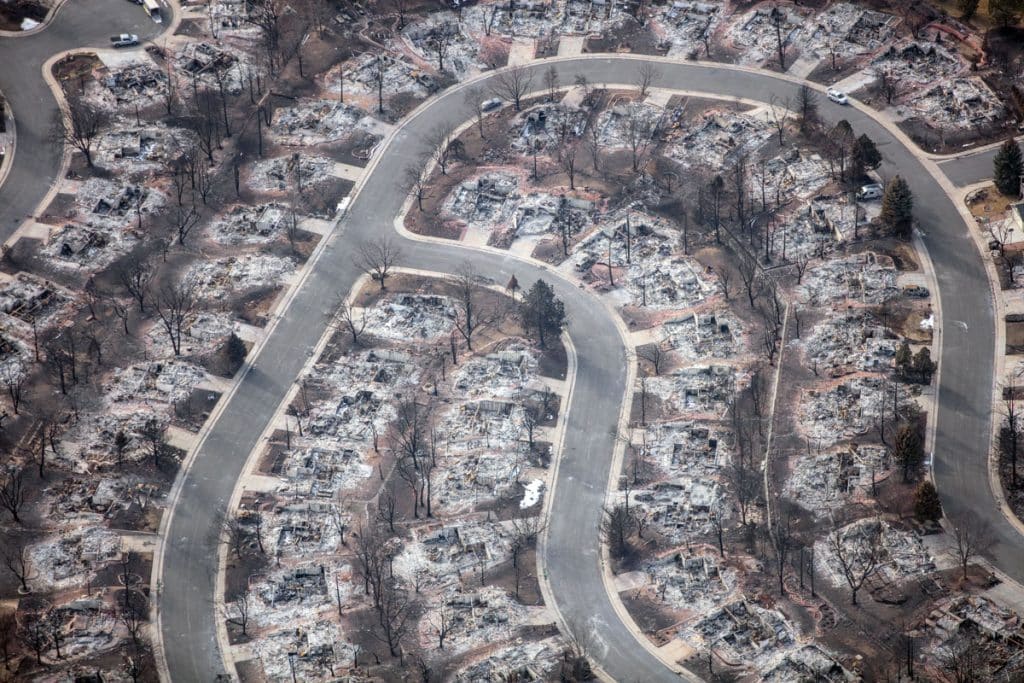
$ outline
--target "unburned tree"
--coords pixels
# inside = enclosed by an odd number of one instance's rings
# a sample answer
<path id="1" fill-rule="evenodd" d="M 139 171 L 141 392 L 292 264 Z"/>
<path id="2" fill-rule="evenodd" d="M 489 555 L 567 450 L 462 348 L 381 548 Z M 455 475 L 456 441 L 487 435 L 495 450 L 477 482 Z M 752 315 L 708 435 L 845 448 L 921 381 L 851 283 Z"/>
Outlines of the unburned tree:
<path id="1" fill-rule="evenodd" d="M 563 302 L 556 297 L 553 288 L 542 280 L 537 280 L 524 297 L 519 309 L 519 314 L 523 327 L 529 332 L 536 333 L 541 347 L 545 348 L 547 337 L 559 335 L 565 324 L 565 314 Z"/>

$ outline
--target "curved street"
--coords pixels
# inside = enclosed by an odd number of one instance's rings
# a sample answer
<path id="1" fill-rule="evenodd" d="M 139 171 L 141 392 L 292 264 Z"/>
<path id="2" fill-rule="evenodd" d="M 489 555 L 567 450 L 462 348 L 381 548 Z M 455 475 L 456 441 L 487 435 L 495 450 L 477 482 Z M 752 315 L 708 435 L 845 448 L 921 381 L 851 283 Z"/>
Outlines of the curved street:
<path id="1" fill-rule="evenodd" d="M 150 19 L 142 8 L 124 0 L 70 0 L 64 4 L 44 30 L 25 36 L 0 38 L 0 88 L 10 104 L 17 129 L 16 151 L 12 168 L 0 191 L 0 242 L 5 242 L 25 219 L 32 217 L 60 169 L 62 152 L 47 139 L 59 107 L 42 75 L 43 64 L 52 56 L 60 52 L 81 47 L 110 47 L 109 36 L 121 32 L 137 34 L 141 42 L 159 35 L 162 28 Z"/>
<path id="2" fill-rule="evenodd" d="M 360 273 L 352 264 L 352 244 L 394 231 L 393 222 L 405 199 L 402 170 L 422 153 L 430 133 L 440 125 L 470 118 L 458 86 L 440 94 L 415 113 L 381 149 L 373 169 L 315 265 L 274 328 L 208 434 L 184 480 L 167 535 L 164 555 L 160 626 L 169 673 L 174 681 L 208 681 L 224 671 L 216 640 L 214 600 L 219 516 L 251 451 L 327 325 L 325 304 L 350 288 Z M 539 276 L 551 282 L 565 302 L 578 359 L 575 393 L 567 411 L 565 445 L 553 496 L 544 564 L 559 612 L 588 646 L 589 654 L 617 681 L 679 680 L 659 659 L 636 643 L 634 634 L 619 619 L 604 588 L 599 552 L 599 524 L 615 444 L 610 429 L 617 423 L 626 382 L 626 352 L 606 309 L 594 296 L 553 275 L 544 266 L 507 254 L 461 248 L 459 244 L 415 241 L 399 237 L 406 266 L 452 273 L 467 260 L 479 273 L 502 283 L 514 273 L 525 289 Z M 946 512 L 954 521 L 966 508 L 991 520 L 1000 540 L 991 553 L 994 564 L 1019 581 L 1024 580 L 1024 551 L 1019 534 L 1004 518 L 989 493 L 987 462 L 990 428 L 994 341 L 993 308 L 982 258 L 954 204 L 914 150 L 905 147 L 883 125 L 859 109 L 835 106 L 821 98 L 822 113 L 828 120 L 848 119 L 856 131 L 875 139 L 886 160 L 881 172 L 888 177 L 898 172 L 910 182 L 924 241 L 935 265 L 942 304 L 942 355 L 934 471 Z M 44 139 L 55 104 L 40 76 L 40 66 L 50 54 L 83 44 L 102 44 L 110 33 L 123 30 L 141 33 L 148 20 L 138 8 L 121 0 L 73 0 L 59 13 L 53 25 L 35 36 L 0 40 L 0 64 L 0 84 L 13 106 L 20 136 L 13 170 L 0 192 L 0 233 L 6 238 L 35 207 L 60 167 L 60 156 Z M 580 73 L 596 84 L 634 82 L 644 61 L 658 61 L 662 74 L 655 86 L 760 100 L 796 95 L 797 84 L 771 74 L 689 62 L 600 56 L 531 63 L 537 85 L 549 64 L 554 64 L 564 84 Z M 109 19 L 140 11 L 136 26 Z M 954 160 L 942 168 L 959 168 Z"/>

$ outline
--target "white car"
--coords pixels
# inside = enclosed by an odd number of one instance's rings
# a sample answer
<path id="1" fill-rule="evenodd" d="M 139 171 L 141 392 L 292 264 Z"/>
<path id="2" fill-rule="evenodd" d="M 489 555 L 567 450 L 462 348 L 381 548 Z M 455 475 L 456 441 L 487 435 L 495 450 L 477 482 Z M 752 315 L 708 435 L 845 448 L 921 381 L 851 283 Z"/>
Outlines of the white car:
<path id="1" fill-rule="evenodd" d="M 846 94 L 838 90 L 831 88 L 827 90 L 827 95 L 830 100 L 841 105 L 849 105 L 849 99 Z"/>

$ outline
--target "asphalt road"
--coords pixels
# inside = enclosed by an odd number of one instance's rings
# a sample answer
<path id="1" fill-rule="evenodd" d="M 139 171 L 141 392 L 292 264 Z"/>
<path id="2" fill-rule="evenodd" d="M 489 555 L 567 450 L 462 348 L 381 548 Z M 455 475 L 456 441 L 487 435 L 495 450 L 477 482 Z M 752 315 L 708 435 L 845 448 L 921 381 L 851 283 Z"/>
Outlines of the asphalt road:
<path id="1" fill-rule="evenodd" d="M 938 163 L 940 168 L 955 185 L 962 187 L 986 180 L 990 180 L 993 176 L 993 160 L 999 148 L 995 147 L 964 155 L 957 158 Z M 1024 138 L 1019 138 L 1018 142 L 1024 141 Z"/>
<path id="2" fill-rule="evenodd" d="M 214 643 L 213 580 L 216 564 L 216 510 L 228 497 L 247 455 L 327 324 L 325 304 L 348 289 L 359 273 L 351 264 L 352 244 L 392 232 L 392 218 L 399 212 L 406 191 L 398 184 L 403 168 L 419 156 L 433 128 L 469 118 L 459 91 L 437 96 L 381 153 L 381 158 L 319 262 L 216 425 L 190 473 L 171 528 L 164 570 L 163 624 L 168 661 L 175 680 L 198 680 L 221 667 Z M 540 268 L 513 258 L 460 249 L 457 245 L 404 242 L 405 264 L 449 273 L 466 260 L 479 272 L 501 283 L 514 273 L 526 288 L 539 276 L 555 282 L 569 312 L 569 329 L 580 359 L 574 398 L 569 407 L 565 451 L 555 487 L 545 564 L 559 611 L 590 644 L 591 654 L 615 680 L 673 680 L 678 678 L 638 644 L 616 615 L 604 591 L 597 548 L 598 528 L 614 444 L 611 434 L 625 389 L 625 355 L 608 312 L 584 291 L 555 280 Z M 1008 541 L 995 549 L 1002 566 L 1024 580 L 1024 557 L 1013 533 L 991 501 L 985 464 L 993 357 L 993 316 L 984 267 L 953 204 L 914 155 L 871 118 L 852 108 L 841 108 L 822 101 L 822 111 L 829 119 L 848 118 L 855 129 L 875 139 L 887 160 L 882 173 L 891 174 L 899 167 L 914 191 L 925 242 L 935 263 L 942 297 L 944 344 L 935 473 L 948 512 L 954 517 L 969 506 L 993 520 Z M 793 95 L 796 86 L 768 75 L 687 64 L 664 64 L 660 86 L 763 100 Z M 632 83 L 642 61 L 609 58 L 555 62 L 562 83 L 581 73 L 594 82 Z M 539 85 L 546 63 L 532 67 Z"/>
<path id="3" fill-rule="evenodd" d="M 58 52 L 79 47 L 110 47 L 109 37 L 123 32 L 137 34 L 141 40 L 158 35 L 160 27 L 152 21 L 141 7 L 124 0 L 70 0 L 59 10 L 51 24 L 38 33 L 16 37 L 0 37 L 0 92 L 4 93 L 11 105 L 17 128 L 17 146 L 13 166 L 0 191 L 0 242 L 5 241 L 25 219 L 31 217 L 59 171 L 62 155 L 60 150 L 48 143 L 47 138 L 58 109 L 51 91 L 42 77 L 42 68 L 45 61 Z"/>
<path id="4" fill-rule="evenodd" d="M 169 528 L 163 570 L 162 629 L 168 666 L 174 681 L 208 681 L 224 671 L 215 638 L 214 592 L 219 518 L 247 457 L 326 327 L 326 305 L 351 287 L 358 274 L 351 261 L 353 244 L 389 233 L 406 191 L 398 184 L 405 166 L 418 158 L 433 128 L 469 118 L 460 93 L 449 91 L 432 100 L 381 153 L 380 161 L 318 262 L 210 432 L 187 476 Z M 514 274 L 526 288 L 539 276 L 554 284 L 568 311 L 569 327 L 579 358 L 575 395 L 568 408 L 565 450 L 554 492 L 545 564 L 559 611 L 589 645 L 590 654 L 617 681 L 653 681 L 678 679 L 642 647 L 619 620 L 604 590 L 597 548 L 598 526 L 614 445 L 611 434 L 625 390 L 626 355 L 606 309 L 585 292 L 551 276 L 547 269 L 503 255 L 464 250 L 454 244 L 436 245 L 402 240 L 405 266 L 451 272 L 468 261 L 479 273 L 502 283 Z M 924 241 L 936 266 L 943 309 L 943 345 L 935 474 L 946 511 L 954 520 L 969 508 L 991 520 L 1001 541 L 993 549 L 993 561 L 1009 574 L 1024 581 L 1024 550 L 1014 529 L 1004 520 L 989 495 L 986 465 L 994 346 L 993 312 L 981 258 L 954 206 L 911 151 L 901 146 L 881 125 L 853 108 L 844 108 L 822 101 L 823 115 L 833 120 L 843 117 L 878 142 L 886 161 L 882 172 L 891 175 L 898 168 L 913 188 Z M 12 174 L 0 192 L 0 235 L 7 236 L 34 208 L 59 169 L 59 158 L 44 142 L 55 105 L 40 77 L 40 66 L 51 53 L 85 44 L 105 45 L 109 33 L 154 30 L 139 9 L 120 0 L 71 0 L 48 30 L 31 37 L 0 40 L 0 86 L 11 100 L 19 126 L 19 146 Z M 751 73 L 689 63 L 661 63 L 661 86 L 767 101 L 793 94 L 796 86 L 765 73 Z M 611 57 L 555 62 L 562 83 L 581 73 L 595 83 L 630 83 L 643 61 Z M 976 173 L 982 165 L 943 164 L 950 175 Z M 547 63 L 531 65 L 537 88 Z"/>

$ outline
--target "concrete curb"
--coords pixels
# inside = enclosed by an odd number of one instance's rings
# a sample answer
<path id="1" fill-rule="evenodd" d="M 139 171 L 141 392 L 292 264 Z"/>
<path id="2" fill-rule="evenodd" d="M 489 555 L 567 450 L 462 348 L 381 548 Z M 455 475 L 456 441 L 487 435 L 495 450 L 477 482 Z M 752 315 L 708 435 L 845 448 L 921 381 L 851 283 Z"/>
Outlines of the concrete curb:
<path id="1" fill-rule="evenodd" d="M 992 259 L 986 257 L 989 251 L 985 237 L 980 229 L 972 229 L 978 226 L 972 216 L 972 225 L 971 236 L 982 254 L 993 302 L 995 323 L 995 341 L 996 345 L 994 361 L 992 395 L 993 418 L 990 425 L 991 431 L 987 462 L 989 483 L 992 495 L 1004 518 L 1024 537 L 1024 523 L 1006 502 L 999 473 L 999 460 L 997 448 L 999 421 L 995 419 L 995 407 L 1001 400 L 1000 388 L 1005 371 L 1006 353 L 1005 303 L 1003 297 L 998 273 Z M 959 210 L 969 212 L 966 206 L 967 196 L 979 189 L 992 187 L 992 182 L 986 181 L 962 188 L 954 200 Z"/>
<path id="2" fill-rule="evenodd" d="M 938 170 L 934 163 L 927 159 L 907 136 L 891 122 L 881 117 L 879 113 L 872 109 L 854 101 L 854 106 L 888 130 L 903 145 L 922 160 L 936 181 L 953 197 L 949 181 Z M 749 72 L 801 85 L 805 84 L 819 92 L 827 90 L 826 86 L 812 83 L 785 74 L 767 73 L 763 70 L 754 68 L 705 62 L 689 62 L 689 66 L 697 65 L 709 68 Z M 485 247 L 455 243 L 451 241 L 414 235 L 405 230 L 396 218 L 396 228 L 404 237 L 418 241 L 429 242 L 496 253 L 505 258 L 511 257 L 536 264 L 540 263 L 528 258 L 512 254 L 506 251 Z M 425 109 L 433 104 L 433 99 L 428 99 L 407 115 L 403 121 L 393 129 L 384 145 L 390 144 L 399 130 L 422 113 Z M 542 60 L 536 60 L 533 64 L 574 61 L 585 59 L 609 59 L 607 54 L 558 57 Z M 632 59 L 638 61 L 669 64 L 676 64 L 679 60 L 664 58 L 656 58 L 640 55 L 615 55 L 616 60 Z M 381 158 L 376 156 L 373 161 L 369 164 L 355 187 L 351 196 L 355 197 L 361 189 Z M 454 90 L 467 88 L 480 81 L 492 78 L 495 73 L 488 71 L 453 87 Z M 632 382 L 636 368 L 631 367 L 625 400 L 622 410 L 628 410 L 629 400 L 632 394 Z M 616 446 L 616 453 L 613 457 L 613 465 L 620 468 L 624 446 Z M 341 232 L 336 227 L 321 243 L 320 247 L 334 241 Z M 543 267 L 554 276 L 572 283 L 572 279 L 544 264 Z M 286 307 L 302 284 L 298 282 L 284 303 Z M 271 335 L 279 317 L 268 327 L 265 339 Z M 621 323 L 618 313 L 612 309 L 613 319 L 618 327 Z M 617 600 L 617 593 L 609 593 L 614 607 Z M 628 336 L 623 335 L 624 348 L 629 349 Z M 614 470 L 609 475 L 609 487 L 615 479 Z M 260 348 L 250 355 L 253 360 L 258 357 Z M 411 197 L 407 199 L 403 215 L 412 201 Z M 606 300 L 602 300 L 602 305 L 611 308 Z M 624 621 L 628 628 L 633 620 Z M 704 97 L 710 94 L 701 93 Z M 465 125 L 473 125 L 471 121 Z M 229 401 L 223 401 L 225 406 Z M 647 641 L 645 637 L 640 642 Z M 209 420 L 208 425 L 214 424 Z"/>
<path id="3" fill-rule="evenodd" d="M 26 31 L 0 31 L 0 38 L 8 38 L 6 39 L 27 37 L 41 32 L 47 28 L 57 14 L 63 7 L 67 0 L 58 0 L 49 10 L 41 22 L 35 27 Z"/>
<path id="4" fill-rule="evenodd" d="M 934 318 L 932 340 L 933 358 L 940 359 L 943 340 L 941 324 L 942 316 L 942 308 L 937 279 L 929 253 L 919 234 L 915 231 L 913 238 L 914 247 L 921 259 L 921 266 L 926 281 L 933 296 L 932 310 Z M 937 410 L 939 403 L 939 388 L 941 384 L 941 363 L 937 363 L 937 368 L 933 380 L 934 388 L 926 426 L 925 443 L 925 450 L 929 458 L 929 464 L 927 476 L 934 486 L 934 469 L 931 465 L 931 460 L 934 449 L 938 425 Z"/>
<path id="5" fill-rule="evenodd" d="M 253 467 L 257 462 L 261 449 L 257 447 L 250 452 L 225 507 L 225 514 L 229 515 L 236 510 L 245 489 L 243 483 L 246 476 L 250 475 Z M 214 597 L 214 610 L 225 608 L 226 564 L 228 549 L 225 544 L 220 544 L 218 552 L 217 572 Z M 218 646 L 225 669 L 231 675 L 235 670 L 225 620 L 219 612 L 215 617 Z M 299 389 L 298 384 L 294 383 L 273 413 L 258 441 L 261 445 L 268 440 L 275 429 L 275 425 L 295 397 Z M 333 327 L 328 326 L 300 371 L 300 376 L 308 372 L 318 360 L 335 331 Z M 356 293 L 372 280 L 366 274 L 359 277 L 345 297 L 345 302 L 351 304 Z M 394 272 L 401 272 L 398 268 Z"/>
<path id="6" fill-rule="evenodd" d="M 405 238 L 410 240 L 449 246 L 495 254 L 529 263 L 578 288 L 586 288 L 582 282 L 538 260 L 486 245 L 471 245 L 460 241 L 415 234 L 405 228 L 404 221 L 415 199 L 410 195 L 405 201 L 402 209 L 393 221 L 396 231 Z M 681 674 L 692 676 L 690 672 L 671 661 L 666 660 L 643 633 L 626 609 L 614 587 L 606 545 L 599 540 L 600 558 L 605 589 L 613 608 L 626 628 L 633 633 L 640 645 L 665 664 L 669 669 Z M 636 372 L 636 364 L 628 358 L 626 384 L 626 394 L 621 402 L 619 423 L 616 427 L 620 435 L 628 432 L 628 419 L 633 397 Z M 621 471 L 625 448 L 621 439 L 617 437 L 605 496 L 606 502 L 617 489 L 618 476 Z M 598 296 L 598 300 L 607 311 L 618 332 L 627 356 L 633 352 L 628 330 L 620 315 L 605 298 Z M 542 588 L 546 603 L 556 615 L 564 633 L 574 635 L 572 631 L 558 609 L 543 566 L 539 564 L 537 577 L 543 577 Z M 452 135 L 457 136 L 476 123 L 471 117 L 454 129 Z M 547 533 L 543 534 L 544 544 L 538 544 L 538 564 L 542 559 Z M 523 95 L 524 99 L 544 94 L 548 89 L 541 89 Z M 635 88 L 631 85 L 613 84 L 601 84 L 606 88 Z M 431 159 L 425 167 L 428 171 L 436 167 L 436 161 Z M 553 501 L 554 485 L 546 500 Z M 557 466 L 552 481 L 557 483 Z M 560 459 L 562 448 L 561 442 L 557 450 Z M 720 98 L 727 101 L 736 101 L 736 98 Z M 396 135 L 399 130 L 396 126 L 391 135 Z M 468 83 L 455 88 L 468 87 Z M 572 87 L 565 87 L 558 90 L 568 90 Z M 601 675 L 610 680 L 602 670 Z M 764 103 L 749 100 L 759 105 Z M 368 171 L 362 178 L 370 176 Z M 564 430 L 560 438 L 564 439 Z"/>
<path id="7" fill-rule="evenodd" d="M 95 54 L 103 48 L 79 47 L 58 52 L 47 59 L 42 66 L 42 78 L 48 86 L 67 124 L 68 116 L 67 104 L 62 88 L 53 75 L 53 68 L 58 62 L 66 57 L 87 54 Z M 50 188 L 33 211 L 33 217 L 38 217 L 53 200 L 57 193 L 62 182 L 66 177 L 73 151 L 65 143 L 60 169 Z M 180 0 L 164 0 L 169 6 L 172 16 L 162 32 L 147 42 L 152 42 L 161 37 L 173 34 L 180 23 L 182 16 Z M 20 233 L 27 222 L 26 218 L 4 243 L 9 246 L 13 245 L 20 237 Z M 62 7 L 67 0 L 60 0 L 58 5 L 51 11 L 55 15 L 57 10 Z M 47 22 L 32 32 L 41 31 L 45 28 L 52 17 L 48 17 Z M 6 173 L 0 173 L 0 187 L 6 178 Z M 31 32 L 16 32 L 14 37 L 27 35 Z M 142 51 L 146 48 L 140 46 L 134 50 Z M 12 165 L 5 163 L 8 173 Z M 0 37 L 5 37 L 4 32 L 0 32 Z M 11 159 L 12 164 L 14 157 L 12 152 Z"/>
<path id="8" fill-rule="evenodd" d="M 163 645 L 162 616 L 160 609 L 163 558 L 166 547 L 167 532 L 171 524 L 186 476 L 217 421 L 239 388 L 293 300 L 311 273 L 331 238 L 337 231 L 337 221 L 330 233 L 323 236 L 301 270 L 299 276 L 289 287 L 286 294 L 276 304 L 272 312 L 271 322 L 265 327 L 263 336 L 251 349 L 244 364 L 236 373 L 229 388 L 220 398 L 198 434 L 196 440 L 182 464 L 168 497 L 169 502 L 158 532 L 161 539 L 154 561 L 151 583 L 152 587 L 154 618 L 157 636 L 154 640 L 154 650 L 159 676 L 162 681 L 170 681 Z"/>
<path id="9" fill-rule="evenodd" d="M 17 123 L 13 115 L 13 111 L 9 102 L 5 102 L 4 107 L 0 114 L 6 117 L 8 131 L 11 139 L 10 147 L 6 152 L 2 167 L 0 167 L 0 187 L 1 189 L 7 178 L 14 163 L 17 147 Z"/>
<path id="10" fill-rule="evenodd" d="M 999 148 L 1005 141 L 1005 139 L 991 143 L 959 152 L 948 154 L 927 154 L 928 158 L 933 160 L 939 163 L 957 160 L 989 152 Z M 1019 136 L 1015 135 L 1014 138 L 1020 143 L 1024 142 L 1024 136 Z"/>

